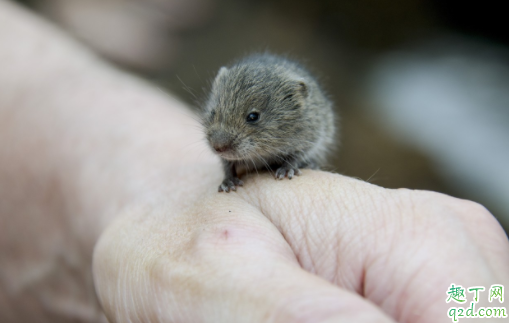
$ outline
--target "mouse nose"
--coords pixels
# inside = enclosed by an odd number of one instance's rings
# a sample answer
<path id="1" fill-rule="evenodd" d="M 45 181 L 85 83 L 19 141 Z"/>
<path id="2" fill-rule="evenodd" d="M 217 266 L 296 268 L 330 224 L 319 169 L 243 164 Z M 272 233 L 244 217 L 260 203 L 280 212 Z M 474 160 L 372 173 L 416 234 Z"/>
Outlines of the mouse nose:
<path id="1" fill-rule="evenodd" d="M 213 149 L 218 153 L 222 153 L 228 151 L 232 149 L 232 140 L 230 135 L 224 132 L 220 131 L 215 131 L 211 133 L 209 137 L 209 141 Z"/>
<path id="2" fill-rule="evenodd" d="M 227 151 L 230 149 L 230 145 L 224 145 L 218 144 L 214 144 L 213 147 L 215 151 L 219 153 Z"/>

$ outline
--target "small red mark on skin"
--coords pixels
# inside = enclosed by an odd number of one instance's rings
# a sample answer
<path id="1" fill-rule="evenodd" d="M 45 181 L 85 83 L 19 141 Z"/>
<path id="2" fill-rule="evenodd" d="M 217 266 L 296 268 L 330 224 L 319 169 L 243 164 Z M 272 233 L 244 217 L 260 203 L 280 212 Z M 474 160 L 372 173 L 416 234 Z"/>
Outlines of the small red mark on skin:
<path id="1" fill-rule="evenodd" d="M 224 230 L 223 232 L 223 236 L 226 241 L 228 238 L 229 233 L 228 230 Z"/>

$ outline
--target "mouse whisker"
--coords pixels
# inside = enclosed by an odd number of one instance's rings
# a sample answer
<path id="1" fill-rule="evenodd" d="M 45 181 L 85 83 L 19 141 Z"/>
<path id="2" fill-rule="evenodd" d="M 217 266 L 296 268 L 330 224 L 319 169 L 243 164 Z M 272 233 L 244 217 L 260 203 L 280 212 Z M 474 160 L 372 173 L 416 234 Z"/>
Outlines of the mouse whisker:
<path id="1" fill-rule="evenodd" d="M 257 157 L 259 161 L 260 161 L 264 164 L 267 169 L 270 169 L 270 165 L 267 162 L 258 152 L 254 151 L 254 153 L 259 157 Z"/>

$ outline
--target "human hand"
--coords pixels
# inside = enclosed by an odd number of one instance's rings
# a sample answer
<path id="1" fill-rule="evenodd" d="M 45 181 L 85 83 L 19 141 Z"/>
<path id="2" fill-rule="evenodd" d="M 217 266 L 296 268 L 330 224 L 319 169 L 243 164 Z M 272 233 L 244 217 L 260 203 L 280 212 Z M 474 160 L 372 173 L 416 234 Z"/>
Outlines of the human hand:
<path id="1" fill-rule="evenodd" d="M 388 190 L 338 175 L 309 171 L 291 181 L 275 181 L 268 173 L 246 177 L 246 185 L 235 193 L 220 194 L 215 191 L 221 175 L 219 162 L 199 140 L 201 131 L 183 104 L 130 77 L 109 68 L 46 25 L 0 1 L 0 52 L 3 61 L 0 83 L 7 90 L 0 98 L 0 120 L 6 120 L 0 138 L 1 247 L 2 265 L 0 269 L 0 319 L 13 322 L 65 320 L 95 321 L 98 309 L 91 283 L 91 255 L 94 248 L 94 283 L 104 311 L 112 321 L 147 321 L 154 320 L 190 322 L 324 321 L 429 322 L 445 321 L 445 292 L 451 283 L 464 285 L 508 284 L 508 240 L 492 216 L 477 205 L 434 193 Z"/>
<path id="2" fill-rule="evenodd" d="M 432 192 L 401 190 L 389 190 L 339 175 L 310 171 L 291 181 L 276 181 L 268 174 L 248 176 L 244 187 L 234 194 L 219 194 L 213 190 L 221 174 L 218 167 L 196 164 L 180 169 L 196 185 L 187 185 L 184 194 L 178 194 L 178 183 L 168 184 L 151 198 L 128 210 L 105 232 L 96 249 L 94 271 L 97 290 L 107 316 L 113 321 L 240 322 L 448 322 L 446 292 L 451 283 L 467 286 L 509 283 L 509 246 L 505 234 L 492 215 L 479 205 Z"/>

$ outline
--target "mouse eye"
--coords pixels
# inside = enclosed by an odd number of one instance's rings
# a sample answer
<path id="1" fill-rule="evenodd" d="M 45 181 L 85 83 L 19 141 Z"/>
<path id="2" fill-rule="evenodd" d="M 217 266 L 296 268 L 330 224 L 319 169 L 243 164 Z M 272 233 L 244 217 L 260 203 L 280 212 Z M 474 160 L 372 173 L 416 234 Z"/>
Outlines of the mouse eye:
<path id="1" fill-rule="evenodd" d="M 249 114 L 248 115 L 246 119 L 246 122 L 250 123 L 254 123 L 258 121 L 259 119 L 259 113 L 255 112 L 253 112 Z"/>

